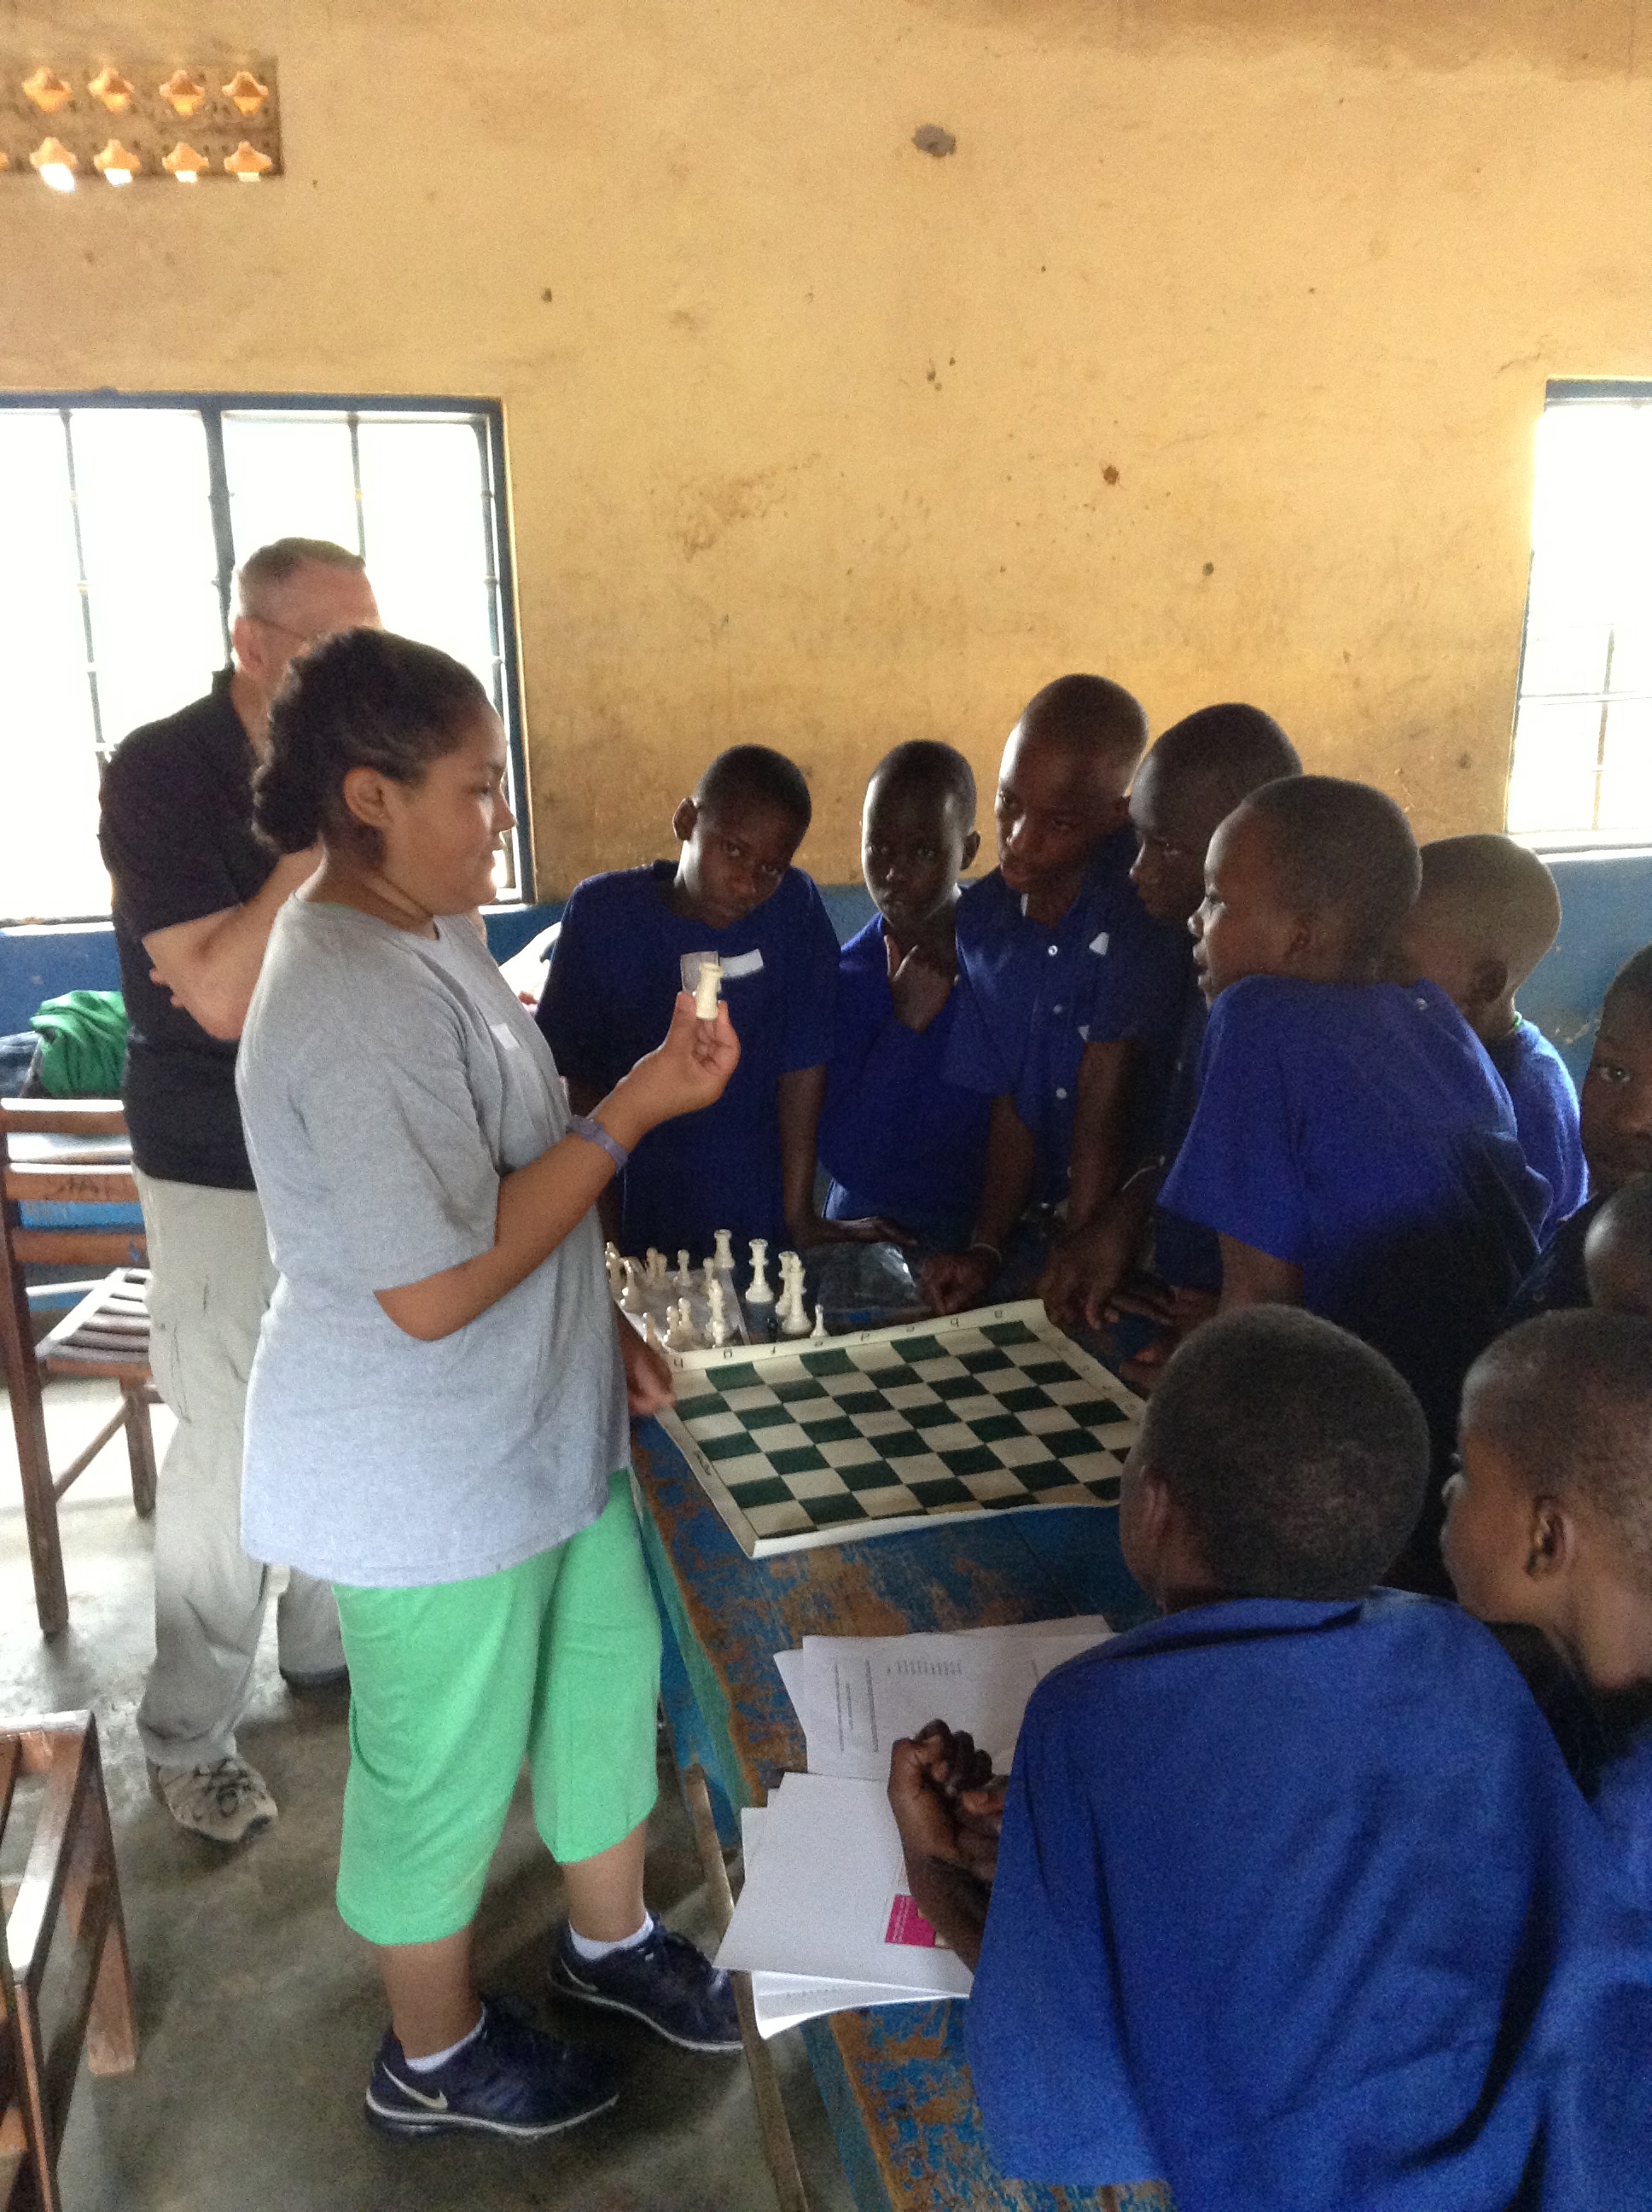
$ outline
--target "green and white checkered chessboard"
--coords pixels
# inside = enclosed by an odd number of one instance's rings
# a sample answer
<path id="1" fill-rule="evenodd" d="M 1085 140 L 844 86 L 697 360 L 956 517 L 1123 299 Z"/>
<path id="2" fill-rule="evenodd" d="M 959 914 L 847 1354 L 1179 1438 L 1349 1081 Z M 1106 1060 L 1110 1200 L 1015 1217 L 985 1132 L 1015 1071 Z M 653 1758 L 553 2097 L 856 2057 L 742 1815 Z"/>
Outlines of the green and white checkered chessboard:
<path id="1" fill-rule="evenodd" d="M 1116 1505 L 1121 1464 L 1139 1430 L 1142 1402 L 1049 1322 L 1041 1303 L 1030 1301 L 832 1339 L 673 1354 L 677 1400 L 662 1419 L 747 1555 L 759 1556 L 920 1527 L 933 1517 L 1057 1505 Z"/>

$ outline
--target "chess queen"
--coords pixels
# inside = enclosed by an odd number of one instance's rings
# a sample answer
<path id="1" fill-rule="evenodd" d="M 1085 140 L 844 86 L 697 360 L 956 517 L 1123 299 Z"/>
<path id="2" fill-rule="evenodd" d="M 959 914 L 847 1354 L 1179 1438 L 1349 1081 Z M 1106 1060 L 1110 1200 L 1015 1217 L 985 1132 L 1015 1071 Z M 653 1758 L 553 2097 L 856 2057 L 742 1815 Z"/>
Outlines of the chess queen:
<path id="1" fill-rule="evenodd" d="M 277 919 L 239 1052 L 240 1099 L 280 1278 L 250 1386 L 245 1484 L 246 1548 L 334 1583 L 352 1680 L 352 1746 L 337 1899 L 344 1920 L 376 1948 L 392 2016 L 366 2091 L 368 2118 L 392 2133 L 550 2134 L 607 2108 L 617 2094 L 607 2060 L 540 2033 L 476 1990 L 470 1933 L 489 1862 L 525 1758 L 541 1833 L 563 1869 L 570 1910 L 549 1965 L 562 1994 L 626 2011 L 677 2045 L 715 2053 L 740 2048 L 727 1977 L 647 1913 L 642 1893 L 647 1820 L 653 1801 L 659 1637 L 629 1492 L 627 1414 L 654 1412 L 671 1395 L 665 1362 L 611 1311 L 594 1201 L 644 1133 L 719 1098 L 740 1055 L 726 1010 L 703 1022 L 684 993 L 662 1038 L 585 1117 L 570 1116 L 550 1048 L 491 961 L 475 920 L 509 815 L 504 732 L 476 678 L 441 652 L 360 629 L 329 639 L 297 663 L 274 706 L 255 806 L 258 829 L 283 853 L 315 852 L 320 866 Z"/>

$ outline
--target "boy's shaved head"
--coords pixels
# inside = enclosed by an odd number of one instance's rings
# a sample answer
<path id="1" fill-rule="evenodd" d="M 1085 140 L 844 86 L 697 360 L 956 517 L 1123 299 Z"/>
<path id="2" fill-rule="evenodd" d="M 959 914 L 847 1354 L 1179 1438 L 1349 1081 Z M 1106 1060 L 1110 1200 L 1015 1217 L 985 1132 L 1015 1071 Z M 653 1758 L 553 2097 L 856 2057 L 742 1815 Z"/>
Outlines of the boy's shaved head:
<path id="1" fill-rule="evenodd" d="M 1145 713 L 1133 696 L 1116 683 L 1095 675 L 1073 673 L 1060 678 L 1042 688 L 1025 706 L 1016 726 L 1023 742 L 1036 741 L 1126 765 L 1126 781 L 1145 750 L 1148 731 Z"/>
<path id="2" fill-rule="evenodd" d="M 1635 999 L 1643 1002 L 1643 1010 L 1652 1010 L 1652 945 L 1648 945 L 1631 956 L 1617 972 L 1606 994 L 1603 1012 L 1609 1011 L 1617 999 Z"/>
<path id="3" fill-rule="evenodd" d="M 1360 1596 L 1398 1556 L 1423 1508 L 1430 1457 L 1427 1424 L 1415 1396 L 1385 1358 L 1352 1335 L 1298 1308 L 1259 1304 L 1221 1316 L 1195 1331 L 1174 1354 L 1149 1401 L 1137 1454 L 1145 1470 L 1158 1477 L 1183 1510 L 1215 1585 L 1233 1596 L 1331 1600 Z"/>
<path id="4" fill-rule="evenodd" d="M 1379 957 L 1386 951 L 1415 900 L 1421 878 L 1418 849 L 1405 815 L 1393 799 L 1368 784 L 1321 775 L 1304 775 L 1278 780 L 1252 793 L 1242 805 L 1266 823 L 1272 857 L 1287 903 L 1303 914 L 1336 912 L 1347 920 L 1350 952 L 1358 959 Z"/>
<path id="5" fill-rule="evenodd" d="M 811 824 L 812 810 L 807 782 L 796 765 L 776 750 L 757 744 L 743 744 L 727 750 L 715 757 L 701 775 L 693 796 L 701 811 L 724 815 L 739 807 L 754 806 L 784 812 L 796 825 L 799 838 Z"/>
<path id="6" fill-rule="evenodd" d="M 1469 957 L 1494 959 L 1507 966 L 1509 989 L 1518 988 L 1552 945 L 1561 922 L 1560 900 L 1551 872 L 1539 857 L 1504 836 L 1479 833 L 1432 842 L 1421 848 L 1422 879 L 1418 907 L 1439 910 L 1441 923 L 1453 933 Z"/>
<path id="7" fill-rule="evenodd" d="M 1597 1309 L 1652 1317 L 1652 1175 L 1642 1175 L 1625 1183 L 1605 1203 L 1590 1224 L 1584 1243 L 1584 1264 L 1592 1304 Z"/>
<path id="8" fill-rule="evenodd" d="M 896 746 L 878 763 L 869 780 L 868 791 L 920 794 L 953 805 L 964 828 L 973 827 L 976 808 L 976 783 L 969 762 L 960 751 L 939 741 L 914 740 Z"/>
<path id="9" fill-rule="evenodd" d="M 1615 1538 L 1626 1573 L 1637 1587 L 1652 1595 L 1652 1322 L 1640 1316 L 1588 1309 L 1542 1315 L 1497 1338 L 1471 1369 L 1464 1390 L 1462 1426 L 1494 1445 L 1527 1494 L 1585 1507 Z"/>
<path id="10" fill-rule="evenodd" d="M 1158 775 L 1199 787 L 1201 805 L 1207 800 L 1218 806 L 1218 821 L 1261 785 L 1302 774 L 1300 756 L 1280 725 L 1263 710 L 1242 702 L 1227 702 L 1200 708 L 1165 730 L 1154 744 L 1151 754 Z"/>

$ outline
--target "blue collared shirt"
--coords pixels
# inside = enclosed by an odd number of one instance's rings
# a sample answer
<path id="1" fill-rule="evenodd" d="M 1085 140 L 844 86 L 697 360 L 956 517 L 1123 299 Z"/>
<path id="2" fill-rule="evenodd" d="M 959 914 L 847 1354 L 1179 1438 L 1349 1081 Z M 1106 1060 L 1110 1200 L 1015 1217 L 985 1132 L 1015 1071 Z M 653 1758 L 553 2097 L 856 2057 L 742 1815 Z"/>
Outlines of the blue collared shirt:
<path id="1" fill-rule="evenodd" d="M 1008 889 L 998 870 L 964 890 L 957 908 L 957 932 L 962 992 L 945 1070 L 950 1081 L 992 1096 L 1011 1096 L 1038 1150 L 1037 1200 L 1054 1204 L 1066 1196 L 1070 1169 L 1078 1070 L 1087 1042 L 1132 1038 L 1144 1046 L 1144 1066 L 1136 1090 L 1136 1112 L 1150 1124 L 1155 1119 L 1180 1018 L 1187 951 L 1186 933 L 1150 920 L 1128 879 L 1137 841 L 1127 827 L 1096 848 L 1075 900 L 1053 929 L 1026 917 L 1022 896 Z"/>

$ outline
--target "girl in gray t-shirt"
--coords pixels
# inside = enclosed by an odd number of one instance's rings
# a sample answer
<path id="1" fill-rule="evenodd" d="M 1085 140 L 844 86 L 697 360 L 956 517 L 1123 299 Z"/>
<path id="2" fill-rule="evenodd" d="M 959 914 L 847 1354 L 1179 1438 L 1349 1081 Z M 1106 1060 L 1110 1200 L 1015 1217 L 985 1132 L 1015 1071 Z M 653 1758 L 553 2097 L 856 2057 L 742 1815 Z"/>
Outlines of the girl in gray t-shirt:
<path id="1" fill-rule="evenodd" d="M 667 1368 L 611 1310 L 593 1201 L 643 1133 L 719 1097 L 739 1055 L 726 1011 L 701 1023 L 685 994 L 665 1038 L 586 1117 L 571 1117 L 549 1048 L 492 962 L 476 922 L 508 813 L 504 732 L 476 678 L 435 649 L 370 629 L 334 636 L 297 661 L 274 707 L 254 809 L 260 830 L 284 853 L 318 848 L 319 872 L 277 918 L 240 1043 L 237 1086 L 279 1276 L 249 1385 L 243 1509 L 247 1551 L 327 1577 L 336 1587 L 353 1692 L 338 1895 L 343 1917 L 377 1947 L 392 2016 L 366 2094 L 368 2118 L 395 2134 L 458 2128 L 532 2137 L 575 2124 L 615 2100 L 607 2064 L 537 2032 L 475 1991 L 470 1929 L 521 1762 L 531 1764 L 537 1822 L 563 1869 L 570 1905 L 550 1968 L 559 1992 L 630 2014 L 677 2045 L 720 2053 L 740 2047 L 727 1977 L 647 1912 L 641 1892 L 647 1817 L 653 1802 L 659 1636 L 630 1498 L 627 1414 L 654 1412 L 671 1396 Z"/>

